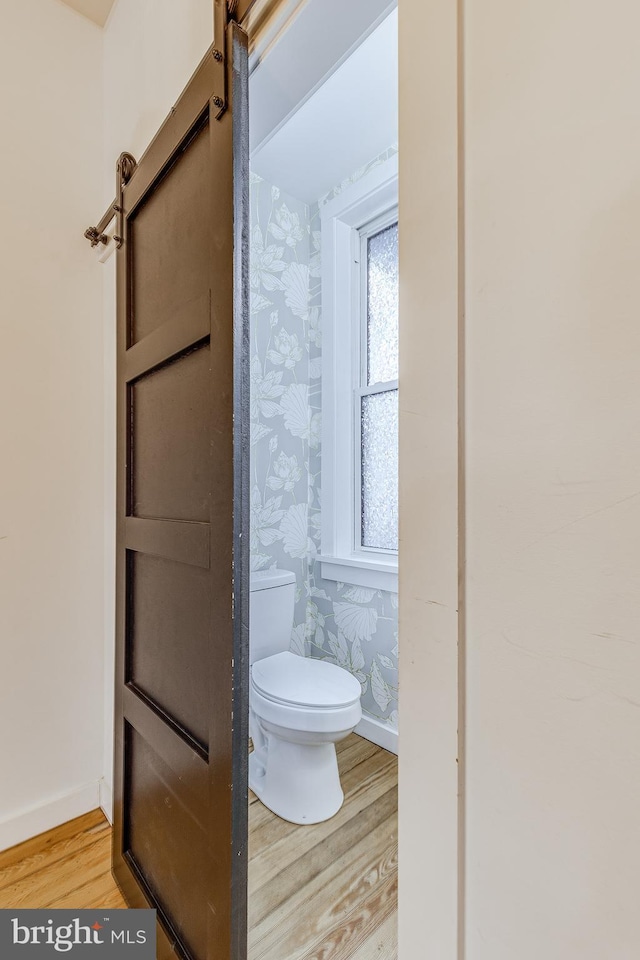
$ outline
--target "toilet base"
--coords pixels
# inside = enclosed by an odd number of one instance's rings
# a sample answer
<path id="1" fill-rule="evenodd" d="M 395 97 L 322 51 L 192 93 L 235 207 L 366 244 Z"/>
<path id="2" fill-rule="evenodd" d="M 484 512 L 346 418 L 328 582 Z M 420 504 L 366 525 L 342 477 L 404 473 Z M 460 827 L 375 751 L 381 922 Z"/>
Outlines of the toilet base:
<path id="1" fill-rule="evenodd" d="M 308 743 L 295 743 L 286 741 L 273 734 L 266 733 L 267 746 L 255 751 L 249 756 L 249 786 L 265 806 L 281 818 L 296 824 L 306 825 L 322 822 L 334 816 L 343 804 L 344 796 L 340 783 L 335 746 L 334 742 Z"/>

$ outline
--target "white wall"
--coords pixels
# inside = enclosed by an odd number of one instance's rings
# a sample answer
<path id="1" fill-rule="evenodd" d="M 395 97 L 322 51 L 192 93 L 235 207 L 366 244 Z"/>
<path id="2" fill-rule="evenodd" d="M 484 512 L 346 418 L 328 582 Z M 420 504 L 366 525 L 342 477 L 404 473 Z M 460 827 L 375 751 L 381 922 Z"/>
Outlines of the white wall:
<path id="1" fill-rule="evenodd" d="M 430 889 L 439 874 L 447 885 L 457 856 L 455 839 L 437 837 L 428 817 L 450 780 L 433 744 L 442 741 L 451 761 L 453 720 L 437 702 L 451 693 L 454 631 L 419 618 L 420 572 L 433 594 L 430 570 L 442 545 L 440 537 L 424 543 L 432 525 L 456 519 L 449 491 L 436 489 L 443 467 L 439 434 L 450 424 L 414 355 L 449 354 L 457 283 L 454 270 L 434 269 L 451 251 L 456 192 L 449 176 L 457 147 L 464 147 L 466 228 L 457 265 L 462 272 L 459 306 L 466 300 L 466 461 L 467 631 L 461 678 L 466 670 L 466 874 L 464 911 L 466 960 L 631 960 L 638 952 L 637 867 L 640 857 L 640 676 L 638 622 L 640 588 L 639 300 L 640 138 L 637 116 L 639 10 L 633 0 L 615 0 L 605 7 L 594 0 L 545 0 L 532 4 L 485 0 L 464 4 L 463 61 L 457 51 L 453 5 L 446 0 L 401 0 L 401 157 L 404 197 L 401 242 L 404 445 L 400 466 L 404 479 L 401 627 L 401 959 L 455 960 L 456 947 L 451 913 L 436 917 L 412 884 Z M 457 69 L 464 69 L 464 143 L 451 123 Z M 420 520 L 421 492 L 411 476 L 424 476 L 432 495 Z M 404 724 L 421 721 L 425 744 Z M 440 821 L 445 832 L 452 826 L 443 804 Z"/>
<path id="2" fill-rule="evenodd" d="M 0 115 L 2 119 L 0 263 L 0 574 L 0 849 L 96 806 L 102 767 L 103 684 L 102 680 L 103 556 L 102 326 L 99 308 L 101 280 L 82 232 L 95 218 L 101 199 L 97 171 L 102 157 L 100 29 L 55 0 L 3 0 L 0 36 Z"/>
<path id="3" fill-rule="evenodd" d="M 213 5 L 211 0 L 117 0 L 104 31 L 104 128 L 105 146 L 101 159 L 102 185 L 102 208 L 106 208 L 115 195 L 115 163 L 120 154 L 126 150 L 140 157 L 183 90 L 213 39 Z M 104 267 L 104 314 L 103 331 L 105 400 L 104 405 L 105 510 L 104 519 L 105 555 L 104 591 L 107 599 L 104 617 L 104 687 L 105 691 L 104 752 L 105 789 L 102 800 L 105 811 L 111 816 L 111 800 L 113 752 L 114 615 L 115 459 L 115 260 L 113 256 Z"/>
<path id="4" fill-rule="evenodd" d="M 632 0 L 615 0 L 604 7 L 595 0 L 544 0 L 517 6 L 506 0 L 484 0 L 468 5 L 466 32 L 467 149 L 468 551 L 468 941 L 471 960 L 562 960 L 566 958 L 628 960 L 638 955 L 637 869 L 640 855 L 640 630 L 640 377 L 640 130 L 637 119 L 639 9 Z"/>

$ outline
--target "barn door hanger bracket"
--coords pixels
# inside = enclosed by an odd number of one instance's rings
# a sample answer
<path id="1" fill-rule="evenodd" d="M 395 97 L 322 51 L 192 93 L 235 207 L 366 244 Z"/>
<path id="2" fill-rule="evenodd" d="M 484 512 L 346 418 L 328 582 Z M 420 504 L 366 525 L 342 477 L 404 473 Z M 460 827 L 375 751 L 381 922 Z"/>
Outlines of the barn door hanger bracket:
<path id="1" fill-rule="evenodd" d="M 109 240 L 106 229 L 113 219 L 117 220 L 116 232 L 113 238 L 118 248 L 122 246 L 123 240 L 123 191 L 134 172 L 137 164 L 135 158 L 129 153 L 124 152 L 120 156 L 116 165 L 116 198 L 109 207 L 96 226 L 89 227 L 84 234 L 85 238 L 89 240 L 93 248 L 101 244 L 106 246 Z"/>
<path id="2" fill-rule="evenodd" d="M 218 67 L 216 74 L 216 89 L 211 101 L 214 108 L 217 108 L 216 119 L 220 119 L 226 109 L 227 101 L 227 86 L 226 41 L 227 26 L 230 18 L 230 12 L 227 0 L 214 0 L 214 43 L 211 54 Z"/>
<path id="3" fill-rule="evenodd" d="M 211 52 L 212 57 L 219 67 L 217 73 L 216 90 L 211 102 L 218 112 L 214 115 L 216 119 L 220 119 L 227 108 L 228 81 L 227 46 L 227 28 L 230 21 L 236 20 L 239 12 L 239 0 L 214 0 L 214 42 Z"/>
<path id="4" fill-rule="evenodd" d="M 114 241 L 119 249 L 124 241 L 124 206 L 123 195 L 124 189 L 135 171 L 137 163 L 133 155 L 127 152 L 123 152 L 118 159 L 116 166 L 116 200 L 114 205 L 114 209 L 116 213 L 116 235 L 114 235 Z"/>

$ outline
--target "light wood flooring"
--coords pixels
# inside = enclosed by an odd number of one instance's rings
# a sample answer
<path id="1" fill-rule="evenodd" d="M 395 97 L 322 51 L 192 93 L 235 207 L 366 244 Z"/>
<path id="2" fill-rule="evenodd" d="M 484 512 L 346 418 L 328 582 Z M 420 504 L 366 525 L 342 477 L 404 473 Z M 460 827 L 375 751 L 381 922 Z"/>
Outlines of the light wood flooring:
<path id="1" fill-rule="evenodd" d="M 0 908 L 62 908 L 77 909 L 103 907 L 112 909 L 127 907 L 110 873 L 110 857 L 111 829 L 101 810 L 96 810 L 12 848 L 0 853 Z"/>
<path id="2" fill-rule="evenodd" d="M 397 890 L 397 758 L 354 734 L 338 745 L 338 760 L 346 802 L 337 815 L 327 822 L 313 826 L 297 826 L 278 819 L 251 794 L 250 811 L 249 919 L 250 923 L 249 960 L 397 960 L 396 906 Z M 110 872 L 111 829 L 101 811 L 94 811 L 0 854 L 0 908 L 126 908 Z"/>
<path id="3" fill-rule="evenodd" d="M 251 794 L 249 818 L 249 960 L 394 960 L 397 956 L 397 757 L 354 734 L 337 745 L 339 769 L 346 802 L 336 816 L 315 826 L 298 826 L 278 819 Z"/>

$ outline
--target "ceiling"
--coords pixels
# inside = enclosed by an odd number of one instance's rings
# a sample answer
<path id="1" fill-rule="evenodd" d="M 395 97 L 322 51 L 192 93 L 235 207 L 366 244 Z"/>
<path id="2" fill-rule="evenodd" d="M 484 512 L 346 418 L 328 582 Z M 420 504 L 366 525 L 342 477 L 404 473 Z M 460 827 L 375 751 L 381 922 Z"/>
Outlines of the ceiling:
<path id="1" fill-rule="evenodd" d="M 114 4 L 115 0 L 61 0 L 68 6 L 87 17 L 101 27 L 105 24 L 109 14 Z"/>
<path id="2" fill-rule="evenodd" d="M 252 143 L 251 166 L 254 172 L 304 202 L 311 203 L 397 141 L 398 95 L 397 64 L 397 10 L 393 10 L 333 72 L 300 107 L 259 144 Z M 258 80 L 259 74 L 257 69 L 254 76 Z"/>

